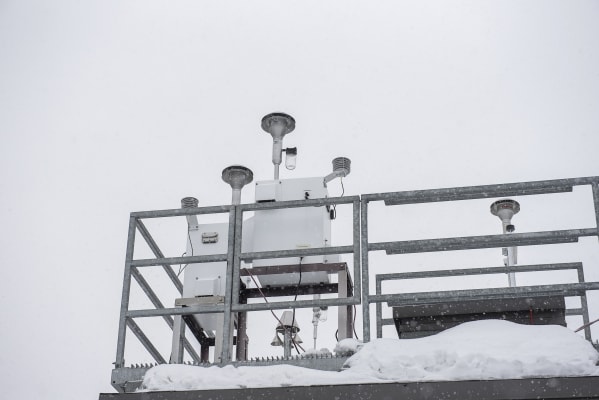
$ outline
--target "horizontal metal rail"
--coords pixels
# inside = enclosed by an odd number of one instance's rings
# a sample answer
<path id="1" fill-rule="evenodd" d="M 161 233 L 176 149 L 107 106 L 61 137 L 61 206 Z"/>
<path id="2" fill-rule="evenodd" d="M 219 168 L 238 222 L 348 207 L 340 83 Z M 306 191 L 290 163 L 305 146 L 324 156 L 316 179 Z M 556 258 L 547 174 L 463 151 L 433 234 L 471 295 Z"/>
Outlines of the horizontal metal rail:
<path id="1" fill-rule="evenodd" d="M 466 298 L 470 299 L 483 296 L 486 298 L 509 298 L 520 295 L 525 296 L 535 294 L 559 294 L 563 296 L 577 296 L 583 294 L 589 290 L 599 290 L 599 282 L 587 282 L 583 283 L 579 283 L 548 285 L 528 286 L 497 288 L 457 290 L 434 292 L 425 292 L 394 294 L 386 294 L 369 296 L 370 303 L 385 302 L 390 306 L 401 305 L 408 303 L 413 304 L 420 304 L 432 302 L 441 302 Z"/>
<path id="2" fill-rule="evenodd" d="M 360 299 L 349 297 L 347 298 L 338 298 L 314 300 L 292 301 L 287 301 L 263 303 L 242 304 L 234 305 L 232 307 L 232 311 L 238 312 L 245 311 L 254 311 L 271 310 L 297 308 L 310 308 L 322 306 L 333 306 L 356 305 L 360 304 Z"/>
<path id="3" fill-rule="evenodd" d="M 297 257 L 310 256 L 351 253 L 355 250 L 353 246 L 339 246 L 335 247 L 307 248 L 301 249 L 283 250 L 242 253 L 239 258 L 247 262 L 252 260 L 261 259 L 278 258 Z"/>
<path id="4" fill-rule="evenodd" d="M 237 206 L 243 211 L 253 211 L 268 210 L 307 207 L 320 207 L 329 205 L 350 204 L 360 200 L 360 196 L 349 196 L 345 197 L 334 197 L 313 199 L 286 201 L 268 202 L 244 204 Z"/>
<path id="5" fill-rule="evenodd" d="M 188 256 L 182 257 L 177 257 L 154 259 L 145 259 L 133 260 L 130 264 L 134 267 L 141 267 L 156 266 L 165 264 L 169 265 L 180 264 L 185 264 L 202 263 L 223 261 L 227 261 L 227 254 L 216 254 L 214 255 Z"/>
<path id="6" fill-rule="evenodd" d="M 570 192 L 574 186 L 591 184 L 599 181 L 599 177 L 582 177 L 584 178 L 565 179 L 488 185 L 434 189 L 371 194 L 362 195 L 362 200 L 369 201 L 377 201 L 384 200 L 386 205 L 395 205 L 464 200 L 524 195 L 531 195 L 557 193 Z"/>
<path id="7" fill-rule="evenodd" d="M 592 236 L 597 236 L 597 228 L 590 228 L 586 229 L 579 229 L 524 233 L 463 237 L 406 241 L 372 243 L 368 245 L 368 251 L 384 250 L 388 254 L 403 254 L 429 252 L 464 250 L 505 247 L 568 243 L 578 242 L 579 237 Z"/>
<path id="8" fill-rule="evenodd" d="M 218 305 L 207 305 L 183 307 L 156 309 L 130 310 L 126 312 L 126 316 L 130 318 L 150 317 L 170 315 L 174 316 L 177 315 L 185 315 L 209 313 L 222 313 L 224 310 L 224 305 L 220 304 Z"/>
<path id="9" fill-rule="evenodd" d="M 230 205 L 225 205 L 221 206 L 216 206 L 193 208 L 182 208 L 162 210 L 132 212 L 130 215 L 135 218 L 142 219 L 158 218 L 193 215 L 200 215 L 224 213 L 228 213 L 232 206 Z"/>
<path id="10" fill-rule="evenodd" d="M 376 281 L 392 280 L 429 278 L 442 277 L 461 276 L 491 274 L 506 274 L 512 272 L 528 272 L 549 271 L 575 269 L 580 269 L 584 266 L 581 262 L 574 262 L 570 263 L 544 264 L 528 265 L 506 266 L 498 267 L 474 268 L 424 271 L 376 275 Z"/>

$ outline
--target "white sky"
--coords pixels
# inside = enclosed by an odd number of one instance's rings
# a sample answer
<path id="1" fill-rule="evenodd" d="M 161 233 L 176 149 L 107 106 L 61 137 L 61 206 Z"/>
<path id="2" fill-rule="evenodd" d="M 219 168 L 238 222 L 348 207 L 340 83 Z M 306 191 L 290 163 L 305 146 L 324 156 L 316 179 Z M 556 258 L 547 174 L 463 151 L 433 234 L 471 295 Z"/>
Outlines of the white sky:
<path id="1" fill-rule="evenodd" d="M 297 129 L 284 144 L 299 147 L 298 167 L 292 176 L 320 176 L 330 172 L 330 159 L 341 154 L 352 158 L 352 173 L 345 181 L 346 195 L 365 193 L 598 175 L 599 115 L 599 3 L 590 1 L 412 1 L 359 2 L 355 1 L 52 1 L 4 0 L 0 2 L 0 216 L 3 228 L 0 232 L 0 380 L 4 398 L 95 398 L 100 391 L 110 391 L 110 372 L 114 358 L 129 211 L 178 207 L 181 196 L 196 195 L 202 205 L 228 204 L 231 192 L 220 179 L 221 169 L 233 163 L 251 167 L 257 179 L 271 178 L 270 139 L 258 126 L 263 114 L 283 110 L 296 117 Z M 536 208 L 523 202 L 517 225 L 521 232 L 533 230 L 524 215 L 574 228 L 595 226 L 588 191 L 576 191 L 585 202 L 571 204 L 557 216 L 547 216 L 564 204 L 561 196 Z M 442 215 L 450 234 L 497 233 L 500 223 L 487 213 L 489 201 L 478 203 L 481 218 L 467 221 L 461 211 Z M 584 255 L 567 261 L 591 260 L 589 276 L 598 280 L 596 239 L 586 239 Z M 420 237 L 430 237 L 426 219 L 408 223 L 402 225 Z M 382 235 L 395 233 L 396 225 L 382 226 Z M 251 201 L 253 190 L 244 191 L 244 201 Z M 563 211 L 576 222 L 562 222 Z"/>

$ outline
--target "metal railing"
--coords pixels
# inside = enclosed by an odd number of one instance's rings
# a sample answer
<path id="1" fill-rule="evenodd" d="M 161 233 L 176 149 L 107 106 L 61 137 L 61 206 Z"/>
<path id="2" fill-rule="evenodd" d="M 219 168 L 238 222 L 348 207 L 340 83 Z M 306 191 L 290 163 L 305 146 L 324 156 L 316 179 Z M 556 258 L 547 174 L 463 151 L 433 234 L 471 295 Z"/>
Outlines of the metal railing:
<path id="1" fill-rule="evenodd" d="M 371 296 L 372 300 L 386 299 L 389 306 L 438 302 L 454 302 L 462 300 L 477 298 L 512 298 L 521 295 L 542 295 L 580 296 L 581 308 L 566 309 L 566 315 L 582 315 L 584 325 L 589 324 L 589 317 L 586 290 L 599 289 L 597 283 L 585 284 L 582 262 L 566 263 L 526 265 L 478 268 L 426 271 L 376 275 L 376 296 Z M 503 288 L 436 292 L 434 297 L 426 293 L 412 293 L 400 295 L 382 295 L 382 282 L 396 280 L 480 275 L 491 274 L 501 274 L 529 272 L 554 271 L 559 270 L 577 270 L 578 284 L 530 286 Z M 382 319 L 382 303 L 376 301 L 376 318 L 377 338 L 381 338 L 383 325 L 394 325 L 394 319 Z M 591 333 L 590 326 L 584 326 L 585 339 L 591 340 Z"/>
<path id="2" fill-rule="evenodd" d="M 223 342 L 227 343 L 232 335 L 231 326 L 232 313 L 253 311 L 298 308 L 311 308 L 317 306 L 344 306 L 360 304 L 360 291 L 359 280 L 353 291 L 348 297 L 313 300 L 287 301 L 245 304 L 240 303 L 240 267 L 242 261 L 287 257 L 295 257 L 354 253 L 354 276 L 360 277 L 360 247 L 359 196 L 350 196 L 339 198 L 330 198 L 210 207 L 188 208 L 140 212 L 133 212 L 130 217 L 117 346 L 115 369 L 124 367 L 126 332 L 127 326 L 152 356 L 157 363 L 166 363 L 165 359 L 158 351 L 134 320 L 136 318 L 161 316 L 172 330 L 174 323 L 173 316 L 209 313 L 224 313 Z M 303 207 L 323 207 L 350 203 L 353 207 L 353 244 L 348 246 L 312 248 L 242 253 L 243 212 Z M 223 254 L 177 257 L 165 257 L 154 239 L 143 223 L 144 219 L 229 213 L 227 253 Z M 138 269 L 145 267 L 162 266 L 178 292 L 182 295 L 182 285 L 171 265 L 214 262 L 227 261 L 225 297 L 223 303 L 166 308 Z M 129 310 L 131 282 L 132 277 L 136 280 L 155 308 L 151 309 Z M 133 257 L 137 230 L 139 231 L 156 258 L 134 260 Z M 200 363 L 201 359 L 188 341 L 183 337 L 183 346 L 194 361 Z M 220 358 L 225 363 L 230 362 L 232 358 L 230 346 L 223 346 Z"/>
<path id="3" fill-rule="evenodd" d="M 489 268 L 462 270 L 431 271 L 400 274 L 379 275 L 375 277 L 376 291 L 374 295 L 370 294 L 369 252 L 382 250 L 388 254 L 404 254 L 507 247 L 567 243 L 577 242 L 580 237 L 591 236 L 598 236 L 599 218 L 599 177 L 577 178 L 505 184 L 369 194 L 361 195 L 362 290 L 363 341 L 370 341 L 370 304 L 376 304 L 377 336 L 381 334 L 383 322 L 381 308 L 381 303 L 394 304 L 416 304 L 426 302 L 451 301 L 474 296 L 500 297 L 526 294 L 561 293 L 565 295 L 581 297 L 581 309 L 572 311 L 582 314 L 584 323 L 589 324 L 586 290 L 599 290 L 599 282 L 585 282 L 581 264 L 567 266 L 578 270 L 579 283 L 568 284 L 470 290 L 395 294 L 381 294 L 381 282 L 385 280 L 421 277 L 434 277 L 498 273 L 498 269 Z M 371 243 L 368 238 L 368 203 L 382 201 L 388 206 L 493 198 L 509 196 L 540 195 L 545 194 L 571 192 L 574 186 L 590 185 L 592 189 L 595 214 L 595 228 L 589 228 L 525 233 L 477 236 Z M 506 272 L 524 272 L 523 268 L 528 270 L 559 268 L 565 267 L 564 263 L 550 266 L 535 266 L 499 267 Z M 586 337 L 591 340 L 589 327 L 584 329 Z"/>
<path id="4" fill-rule="evenodd" d="M 382 318 L 381 304 L 407 304 L 473 296 L 508 296 L 523 293 L 542 293 L 559 291 L 563 294 L 581 296 L 581 307 L 569 312 L 581 315 L 588 324 L 588 307 L 586 303 L 586 290 L 599 290 L 599 282 L 585 282 L 581 263 L 550 264 L 491 268 L 416 272 L 376 275 L 376 294 L 370 294 L 369 252 L 383 250 L 390 254 L 399 254 L 487 248 L 576 242 L 580 236 L 597 236 L 599 221 L 599 177 L 547 181 L 362 195 L 346 197 L 208 207 L 136 212 L 130 214 L 115 368 L 123 368 L 127 327 L 132 332 L 158 363 L 167 362 L 134 320 L 143 317 L 162 317 L 169 327 L 173 329 L 173 316 L 209 313 L 224 313 L 223 342 L 228 343 L 232 335 L 231 320 L 233 313 L 292 308 L 309 308 L 319 306 L 345 306 L 362 304 L 363 338 L 365 342 L 370 340 L 370 304 L 376 304 L 377 336 L 388 322 Z M 512 234 L 404 241 L 370 243 L 368 237 L 368 205 L 372 202 L 384 201 L 388 206 L 410 204 L 569 192 L 577 185 L 591 185 L 596 219 L 594 228 Z M 352 294 L 343 298 L 240 304 L 240 263 L 261 259 L 326 255 L 328 254 L 353 254 L 354 289 Z M 353 207 L 352 244 L 344 246 L 254 252 L 242 252 L 243 214 L 247 212 L 302 207 L 323 207 L 350 203 Z M 228 213 L 228 245 L 226 254 L 178 257 L 165 257 L 143 222 L 146 219 Z M 439 292 L 418 293 L 418 301 L 413 293 L 385 294 L 381 293 L 381 283 L 386 280 L 498 273 L 554 270 L 575 269 L 578 273 L 579 282 L 570 284 Z M 183 286 L 171 265 L 213 262 L 227 261 L 225 303 L 166 308 L 139 270 L 146 267 L 161 266 L 180 294 Z M 154 309 L 129 310 L 132 277 L 136 281 L 153 304 Z M 156 258 L 150 259 L 133 259 L 137 230 L 141 235 Z M 193 360 L 198 363 L 202 360 L 188 341 L 183 337 L 183 346 Z M 223 346 L 221 360 L 226 363 L 232 360 L 231 348 Z M 587 327 L 585 334 L 590 340 L 590 331 Z"/>

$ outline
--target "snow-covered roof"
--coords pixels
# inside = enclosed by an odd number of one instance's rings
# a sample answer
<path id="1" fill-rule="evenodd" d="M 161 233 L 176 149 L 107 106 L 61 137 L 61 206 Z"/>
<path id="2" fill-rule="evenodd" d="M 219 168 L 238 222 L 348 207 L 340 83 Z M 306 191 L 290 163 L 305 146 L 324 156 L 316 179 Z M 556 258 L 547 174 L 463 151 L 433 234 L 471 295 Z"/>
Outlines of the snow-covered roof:
<path id="1" fill-rule="evenodd" d="M 202 367 L 183 365 L 162 365 L 154 367 L 145 374 L 141 391 L 152 391 L 249 388 L 290 386 L 334 385 L 356 383 L 435 381 L 545 377 L 599 376 L 599 354 L 589 342 L 565 327 L 548 325 L 539 326 L 521 325 L 501 320 L 485 320 L 465 323 L 432 336 L 415 339 L 377 339 L 365 344 L 350 340 L 342 341 L 335 351 L 340 352 L 355 350 L 355 354 L 347 360 L 345 369 L 339 372 L 323 371 L 287 365 L 256 367 Z"/>

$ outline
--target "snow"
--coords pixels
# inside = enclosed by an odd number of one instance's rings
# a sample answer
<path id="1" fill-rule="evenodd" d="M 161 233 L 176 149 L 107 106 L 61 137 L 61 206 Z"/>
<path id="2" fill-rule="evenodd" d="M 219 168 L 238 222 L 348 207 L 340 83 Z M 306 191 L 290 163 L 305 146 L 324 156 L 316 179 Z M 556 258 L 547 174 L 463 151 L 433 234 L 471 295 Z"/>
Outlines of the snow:
<path id="1" fill-rule="evenodd" d="M 339 372 L 321 371 L 287 365 L 280 365 L 264 367 L 201 367 L 181 365 L 161 365 L 148 370 L 143 381 L 141 391 L 152 391 L 251 388 L 281 386 L 303 386 L 387 382 L 402 382 L 543 377 L 599 375 L 599 354 L 590 343 L 567 328 L 552 325 L 538 326 L 522 325 L 500 320 L 486 320 L 466 323 L 432 336 L 416 339 L 377 339 L 365 344 L 352 339 L 342 340 L 334 350 L 339 353 L 357 352 L 347 360 L 344 370 Z"/>

